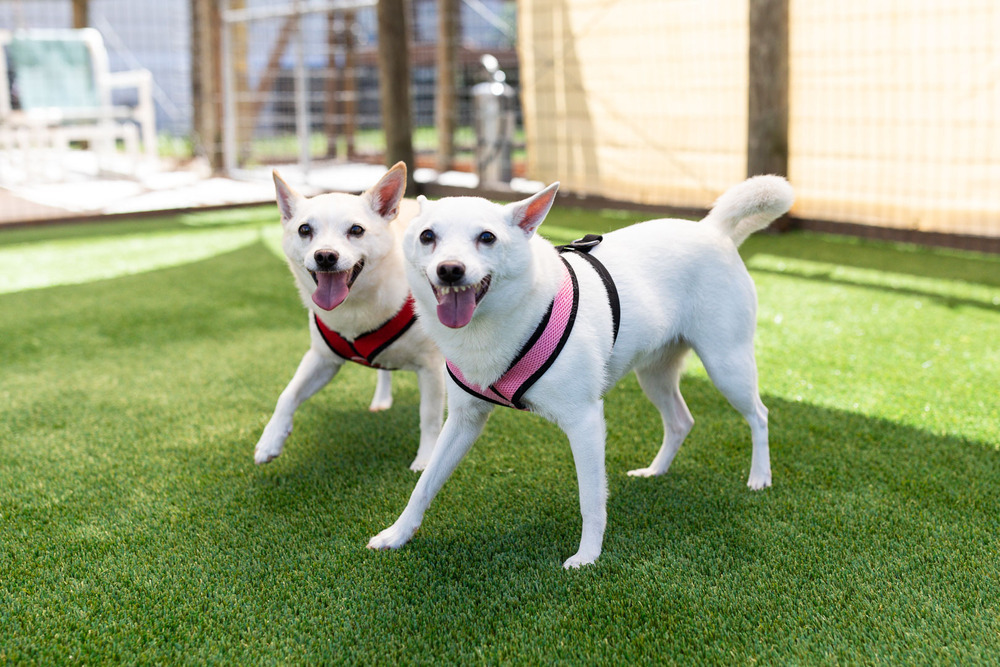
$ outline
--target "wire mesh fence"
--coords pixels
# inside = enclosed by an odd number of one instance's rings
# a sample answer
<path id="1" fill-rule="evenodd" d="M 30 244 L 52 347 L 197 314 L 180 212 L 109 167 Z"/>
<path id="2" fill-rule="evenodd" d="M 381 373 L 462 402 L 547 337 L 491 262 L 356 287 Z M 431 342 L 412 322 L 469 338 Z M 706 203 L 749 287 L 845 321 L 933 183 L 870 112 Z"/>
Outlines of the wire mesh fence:
<path id="1" fill-rule="evenodd" d="M 442 172 L 476 173 L 484 132 L 477 128 L 475 86 L 485 81 L 510 86 L 512 119 L 511 168 L 503 176 L 562 182 L 567 192 L 653 206 L 705 207 L 728 185 L 746 176 L 755 132 L 749 106 L 754 45 L 769 41 L 751 29 L 750 10 L 761 4 L 783 5 L 787 18 L 787 73 L 774 72 L 786 85 L 785 168 L 799 195 L 792 215 L 804 220 L 997 239 L 1000 235 L 1000 43 L 1000 5 L 992 0 L 847 0 L 829 4 L 794 0 L 628 0 L 407 0 L 405 14 L 409 37 L 392 48 L 407 54 L 413 165 L 438 179 Z M 18 108 L 17 79 L 8 67 L 0 101 L 0 220 L 130 209 L 112 197 L 75 205 L 71 202 L 109 187 L 146 193 L 165 183 L 211 183 L 190 200 L 174 190 L 177 206 L 268 198 L 269 168 L 279 165 L 322 188 L 340 188 L 345 182 L 325 179 L 326 169 L 386 162 L 386 128 L 380 92 L 379 27 L 374 0 L 0 0 L 0 32 L 8 41 L 25 29 L 93 27 L 102 35 L 111 72 L 145 69 L 152 73 L 158 158 L 155 168 L 137 161 L 83 160 L 97 142 L 66 140 L 65 131 Z M 229 181 L 265 183 L 264 189 L 238 193 L 226 189 Z M 135 105 L 135 93 L 115 91 L 115 106 Z M 125 133 L 115 139 L 116 157 L 127 153 Z"/>
<path id="2" fill-rule="evenodd" d="M 987 0 L 968 0 L 958 3 L 924 0 L 901 2 L 855 0 L 835 3 L 794 3 L 792 31 L 792 109 L 790 132 L 792 178 L 802 183 L 799 216 L 962 234 L 1000 235 L 1000 76 L 1000 4 Z"/>
<path id="3" fill-rule="evenodd" d="M 222 29 L 227 47 L 222 55 L 223 80 L 227 79 L 225 124 L 234 134 L 231 140 L 239 154 L 226 156 L 232 168 L 292 159 L 302 161 L 335 158 L 381 162 L 385 148 L 379 92 L 375 0 L 353 2 L 313 3 L 231 3 L 222 10 Z M 470 90 L 484 75 L 481 59 L 486 53 L 495 56 L 516 84 L 517 59 L 514 47 L 513 2 L 456 2 L 460 45 L 454 56 L 456 99 L 455 141 L 459 162 L 468 161 L 475 140 L 472 127 Z M 434 154 L 439 146 L 435 122 L 438 18 L 436 0 L 413 0 L 410 5 L 410 53 L 413 144 L 421 159 Z"/>

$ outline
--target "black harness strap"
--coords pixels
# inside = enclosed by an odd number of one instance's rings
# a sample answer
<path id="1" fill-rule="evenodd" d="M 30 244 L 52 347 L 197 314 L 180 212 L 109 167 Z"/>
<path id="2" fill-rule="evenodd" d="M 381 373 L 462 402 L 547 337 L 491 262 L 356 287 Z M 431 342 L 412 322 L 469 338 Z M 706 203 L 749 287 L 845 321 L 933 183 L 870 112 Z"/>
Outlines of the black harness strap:
<path id="1" fill-rule="evenodd" d="M 590 254 L 591 250 L 603 241 L 602 235 L 588 234 L 582 238 L 565 245 L 555 247 L 561 253 L 573 251 L 588 261 L 600 277 L 605 286 L 612 315 L 613 335 L 613 345 L 617 338 L 620 325 L 621 309 L 619 295 L 612 277 L 604 265 L 596 258 Z"/>

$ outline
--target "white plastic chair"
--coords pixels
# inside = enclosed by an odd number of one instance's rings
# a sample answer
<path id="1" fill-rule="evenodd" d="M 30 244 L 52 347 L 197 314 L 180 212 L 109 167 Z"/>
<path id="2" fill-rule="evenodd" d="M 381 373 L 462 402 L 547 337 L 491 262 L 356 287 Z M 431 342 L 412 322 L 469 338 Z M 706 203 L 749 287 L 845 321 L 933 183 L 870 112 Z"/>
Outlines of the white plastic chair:
<path id="1" fill-rule="evenodd" d="M 24 166 L 30 170 L 33 152 L 49 150 L 57 155 L 69 150 L 71 142 L 85 142 L 97 155 L 102 169 L 118 161 L 117 141 L 121 140 L 133 166 L 142 158 L 154 166 L 157 159 L 157 144 L 152 89 L 152 74 L 146 69 L 111 73 L 103 39 L 96 29 L 86 28 L 70 30 L 25 30 L 13 32 L 0 31 L 0 150 L 15 151 L 26 162 Z M 113 105 L 113 92 L 120 89 L 136 89 L 137 103 L 134 107 Z"/>

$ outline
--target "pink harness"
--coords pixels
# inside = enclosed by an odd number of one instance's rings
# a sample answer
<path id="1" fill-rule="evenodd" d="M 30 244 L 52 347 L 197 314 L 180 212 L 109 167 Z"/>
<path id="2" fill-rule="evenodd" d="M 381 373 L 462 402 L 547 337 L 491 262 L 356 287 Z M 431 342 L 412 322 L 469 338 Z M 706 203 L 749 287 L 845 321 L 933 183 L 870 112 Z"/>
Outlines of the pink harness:
<path id="1" fill-rule="evenodd" d="M 453 380 L 468 393 L 488 402 L 521 410 L 528 410 L 521 400 L 526 391 L 545 373 L 555 360 L 569 338 L 577 313 L 579 301 L 579 285 L 571 265 L 561 257 L 563 269 L 563 278 L 560 288 L 538 326 L 521 350 L 498 380 L 485 388 L 467 381 L 458 366 L 447 360 L 447 369 Z M 560 252 L 575 250 L 592 264 L 604 282 L 607 290 L 613 318 L 613 340 L 617 335 L 620 311 L 618 296 L 614 284 L 604 266 L 589 254 L 589 250 L 600 242 L 600 237 L 589 236 L 566 246 L 557 247 Z"/>

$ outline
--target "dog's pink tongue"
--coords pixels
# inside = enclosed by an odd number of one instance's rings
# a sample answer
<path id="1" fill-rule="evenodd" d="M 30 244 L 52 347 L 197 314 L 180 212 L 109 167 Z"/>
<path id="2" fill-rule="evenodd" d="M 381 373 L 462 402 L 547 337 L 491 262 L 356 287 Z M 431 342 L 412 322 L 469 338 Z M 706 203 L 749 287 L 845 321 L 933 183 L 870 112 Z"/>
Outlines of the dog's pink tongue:
<path id="1" fill-rule="evenodd" d="M 317 287 L 312 296 L 313 302 L 319 307 L 325 310 L 332 310 L 346 299 L 349 292 L 348 281 L 349 271 L 333 272 L 320 272 L 316 274 Z"/>
<path id="2" fill-rule="evenodd" d="M 453 328 L 463 327 L 471 321 L 476 305 L 476 292 L 473 288 L 458 292 L 451 291 L 447 294 L 440 296 L 437 308 L 437 314 L 440 322 L 446 326 Z"/>

